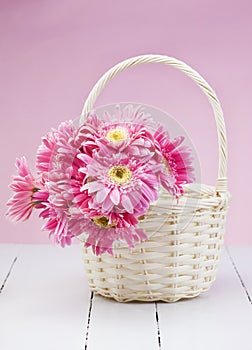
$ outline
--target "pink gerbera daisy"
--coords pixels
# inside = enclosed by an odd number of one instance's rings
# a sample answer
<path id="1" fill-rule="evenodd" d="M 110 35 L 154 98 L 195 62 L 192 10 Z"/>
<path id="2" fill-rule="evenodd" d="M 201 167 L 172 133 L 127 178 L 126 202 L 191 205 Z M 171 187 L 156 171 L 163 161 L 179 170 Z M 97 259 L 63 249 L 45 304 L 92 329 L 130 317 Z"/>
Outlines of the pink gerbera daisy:
<path id="1" fill-rule="evenodd" d="M 82 160 L 85 165 L 79 170 L 84 174 L 82 191 L 87 191 L 91 198 L 89 206 L 93 208 L 100 208 L 103 213 L 120 212 L 126 212 L 137 215 L 143 215 L 148 209 L 151 202 L 157 200 L 159 186 L 158 175 L 163 166 L 155 162 L 143 163 L 137 159 L 121 153 L 116 154 L 112 152 L 106 157 L 100 157 L 99 154 L 93 155 L 93 158 L 83 154 L 79 154 L 78 158 Z"/>
<path id="2" fill-rule="evenodd" d="M 150 130 L 153 128 L 154 123 L 149 114 L 144 113 L 142 106 L 135 108 L 131 105 L 128 105 L 122 110 L 118 104 L 115 109 L 115 113 L 112 115 L 106 112 L 101 120 L 99 119 L 96 114 L 91 113 L 87 116 L 87 120 L 85 124 L 79 128 L 76 137 L 76 142 L 81 143 L 83 153 L 87 154 L 91 156 L 94 150 L 99 150 L 101 155 L 106 155 L 108 151 L 108 148 L 112 148 L 114 152 L 122 152 L 143 159 L 147 162 L 157 151 L 157 146 Z"/>
<path id="3" fill-rule="evenodd" d="M 61 245 L 63 247 L 72 243 L 72 238 L 79 235 L 83 232 L 82 227 L 84 218 L 82 214 L 72 216 L 67 214 L 67 211 L 57 208 L 57 209 L 51 204 L 47 202 L 46 208 L 40 213 L 39 217 L 43 218 L 48 220 L 41 230 L 49 231 L 49 236 L 53 238 L 54 242 Z"/>
<path id="4" fill-rule="evenodd" d="M 43 207 L 43 203 L 47 201 L 48 196 L 48 192 L 43 189 L 42 185 L 39 181 L 34 178 L 28 166 L 26 158 L 22 157 L 21 159 L 17 159 L 16 164 L 18 175 L 13 177 L 13 181 L 9 186 L 15 193 L 11 199 L 7 202 L 8 210 L 6 215 L 16 221 L 22 221 L 27 220 L 30 216 L 32 212 L 34 207 Z"/>
<path id="5" fill-rule="evenodd" d="M 190 149 L 186 146 L 182 145 L 184 138 L 183 136 L 176 138 L 172 141 L 170 140 L 169 135 L 161 125 L 154 135 L 155 140 L 157 141 L 160 147 L 162 153 L 164 166 L 163 170 L 160 175 L 160 180 L 163 187 L 167 190 L 173 195 L 177 197 L 184 193 L 184 189 L 182 185 L 188 183 L 195 181 L 194 170 L 192 166 L 192 158 Z"/>
<path id="6" fill-rule="evenodd" d="M 72 238 L 82 233 L 80 224 L 83 217 L 79 207 L 73 201 L 76 197 L 76 189 L 80 189 L 82 182 L 82 178 L 77 170 L 80 167 L 76 164 L 82 162 L 77 158 L 73 160 L 71 165 L 67 166 L 68 160 L 70 159 L 67 153 L 62 159 L 62 163 L 57 166 L 54 163 L 54 169 L 51 169 L 49 178 L 46 184 L 49 192 L 48 201 L 45 210 L 41 212 L 40 216 L 44 219 L 48 219 L 47 223 L 43 226 L 43 230 L 48 230 L 51 237 L 53 237 L 55 243 L 60 244 L 63 246 L 71 244 Z M 83 202 L 85 193 L 81 193 Z"/>
<path id="7" fill-rule="evenodd" d="M 107 252 L 113 256 L 113 245 L 115 241 L 122 241 L 127 243 L 129 247 L 133 248 L 135 243 L 148 238 L 145 233 L 136 227 L 137 222 L 136 218 L 132 215 L 128 213 L 121 213 L 119 214 L 111 213 L 107 216 L 103 214 L 99 211 L 91 210 L 90 215 L 89 214 L 90 219 L 83 221 L 83 231 L 87 234 L 87 238 L 85 240 L 85 246 L 87 247 L 91 246 L 93 251 L 96 255 L 100 255 Z"/>
<path id="8" fill-rule="evenodd" d="M 55 167 L 55 161 L 58 164 L 64 165 L 65 168 L 70 165 L 74 158 L 74 153 L 76 153 L 76 149 L 72 144 L 76 129 L 74 127 L 72 121 L 67 121 L 61 123 L 57 129 L 53 129 L 45 135 L 42 139 L 42 143 L 39 147 L 37 152 L 36 161 L 36 167 L 39 173 L 44 173 L 44 177 L 48 175 L 49 171 Z M 60 158 L 63 156 L 64 157 L 64 161 Z M 68 155 L 68 157 L 65 156 Z"/>

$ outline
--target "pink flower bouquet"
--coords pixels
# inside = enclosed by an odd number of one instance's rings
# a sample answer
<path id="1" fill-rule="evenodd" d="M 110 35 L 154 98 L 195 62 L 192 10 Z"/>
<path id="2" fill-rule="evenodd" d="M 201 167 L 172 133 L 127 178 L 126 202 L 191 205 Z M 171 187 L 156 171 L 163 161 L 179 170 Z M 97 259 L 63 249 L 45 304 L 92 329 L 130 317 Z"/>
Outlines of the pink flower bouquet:
<path id="1" fill-rule="evenodd" d="M 7 203 L 8 208 L 7 215 L 15 221 L 28 220 L 34 208 L 40 210 L 39 216 L 46 221 L 42 229 L 48 231 L 56 243 L 62 246 L 70 245 L 73 237 L 85 234 L 85 247 L 92 247 L 94 254 L 99 255 L 106 252 L 113 255 L 113 244 L 117 241 L 122 241 L 132 248 L 136 242 L 147 239 L 147 235 L 138 227 L 139 220 L 147 214 L 151 203 L 156 202 L 161 187 L 177 198 L 184 193 L 183 185 L 194 181 L 194 173 L 191 154 L 189 148 L 183 145 L 184 137 L 178 137 L 172 141 L 168 133 L 163 126 L 159 125 L 153 129 L 154 121 L 141 107 L 135 108 L 128 104 L 122 111 L 119 105 L 112 116 L 107 112 L 101 120 L 95 113 L 89 113 L 86 122 L 78 128 L 74 126 L 72 121 L 64 122 L 59 125 L 58 129 L 53 129 L 43 138 L 37 152 L 36 163 L 37 174 L 35 178 L 31 173 L 25 157 L 17 160 L 16 164 L 18 175 L 14 176 L 10 188 L 14 191 L 14 195 Z"/>

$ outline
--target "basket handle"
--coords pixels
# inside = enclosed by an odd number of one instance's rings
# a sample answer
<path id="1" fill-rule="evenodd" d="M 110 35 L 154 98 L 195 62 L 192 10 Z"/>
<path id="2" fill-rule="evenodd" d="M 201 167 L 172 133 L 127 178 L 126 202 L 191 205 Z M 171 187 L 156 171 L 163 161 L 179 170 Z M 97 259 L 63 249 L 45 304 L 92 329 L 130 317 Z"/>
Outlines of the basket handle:
<path id="1" fill-rule="evenodd" d="M 216 183 L 216 192 L 227 192 L 227 146 L 226 131 L 222 108 L 221 109 L 220 103 L 214 91 L 201 75 L 185 63 L 177 59 L 168 56 L 162 55 L 147 54 L 130 58 L 123 61 L 117 64 L 106 72 L 97 82 L 89 94 L 83 108 L 80 119 L 80 124 L 84 123 L 87 113 L 91 111 L 97 98 L 108 82 L 120 72 L 130 67 L 141 64 L 152 63 L 162 63 L 176 68 L 184 73 L 192 79 L 201 89 L 206 95 L 213 109 L 217 128 L 219 152 L 219 158 L 218 177 Z"/>

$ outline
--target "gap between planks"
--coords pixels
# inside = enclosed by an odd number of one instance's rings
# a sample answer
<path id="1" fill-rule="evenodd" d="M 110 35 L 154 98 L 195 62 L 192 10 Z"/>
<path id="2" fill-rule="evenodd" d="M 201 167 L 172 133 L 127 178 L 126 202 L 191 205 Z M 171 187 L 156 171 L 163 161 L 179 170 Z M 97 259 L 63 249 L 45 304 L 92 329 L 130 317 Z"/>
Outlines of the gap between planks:
<path id="1" fill-rule="evenodd" d="M 88 348 L 88 339 L 90 326 L 92 310 L 94 294 L 94 293 L 92 290 L 90 297 L 89 308 L 87 322 L 86 330 L 85 343 L 85 348 L 83 349 L 87 350 Z"/>
<path id="2" fill-rule="evenodd" d="M 162 350 L 161 343 L 161 336 L 160 329 L 159 320 L 158 309 L 157 302 L 155 302 L 155 307 L 156 323 L 157 331 L 158 349 L 161 350 Z"/>
<path id="3" fill-rule="evenodd" d="M 234 261 L 233 257 L 232 257 L 230 252 L 228 246 L 224 246 L 228 256 L 238 277 L 242 287 L 245 293 L 250 304 L 252 305 L 252 299 L 249 293 L 245 283 L 243 280 L 241 275 Z"/>
<path id="4" fill-rule="evenodd" d="M 13 268 L 17 260 L 17 255 L 13 260 L 9 269 L 9 270 L 6 275 L 5 279 L 4 279 L 0 289 L 0 296 L 2 292 L 8 279 L 9 278 Z"/>

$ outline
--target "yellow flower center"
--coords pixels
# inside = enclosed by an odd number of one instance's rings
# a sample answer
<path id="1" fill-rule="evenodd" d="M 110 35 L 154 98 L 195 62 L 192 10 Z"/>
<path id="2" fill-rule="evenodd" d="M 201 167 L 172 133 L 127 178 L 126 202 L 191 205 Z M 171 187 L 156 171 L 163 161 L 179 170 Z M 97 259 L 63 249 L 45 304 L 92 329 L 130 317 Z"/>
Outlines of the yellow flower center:
<path id="1" fill-rule="evenodd" d="M 165 170 L 165 172 L 168 176 L 170 173 L 170 168 L 168 164 L 168 163 L 164 157 L 162 161 L 162 163 L 164 164 Z"/>
<path id="2" fill-rule="evenodd" d="M 112 167 L 111 167 L 108 174 L 109 174 L 110 180 L 117 184 L 121 185 L 127 183 L 131 178 L 132 172 L 125 166 L 114 166 Z"/>
<path id="3" fill-rule="evenodd" d="M 112 143 L 117 143 L 122 141 L 128 138 L 128 133 L 126 129 L 121 127 L 117 127 L 114 129 L 109 130 L 106 136 L 106 137 L 108 140 L 114 142 Z"/>
<path id="4" fill-rule="evenodd" d="M 92 220 L 96 225 L 102 228 L 111 228 L 116 226 L 112 223 L 113 224 L 109 224 L 109 220 L 108 218 L 104 216 L 99 216 L 101 217 L 94 217 Z"/>

